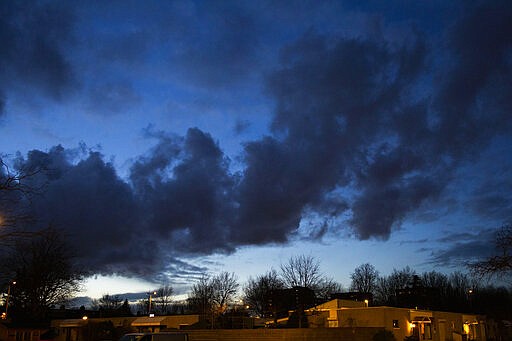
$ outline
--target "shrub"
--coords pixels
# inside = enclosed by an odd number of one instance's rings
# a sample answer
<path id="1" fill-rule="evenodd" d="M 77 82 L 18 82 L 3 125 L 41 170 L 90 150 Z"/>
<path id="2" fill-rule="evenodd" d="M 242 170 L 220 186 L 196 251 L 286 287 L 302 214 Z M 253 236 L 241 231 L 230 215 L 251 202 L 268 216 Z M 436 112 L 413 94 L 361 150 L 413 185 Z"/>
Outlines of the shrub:
<path id="1" fill-rule="evenodd" d="M 396 340 L 393 333 L 390 331 L 385 330 L 381 330 L 375 334 L 372 339 L 374 341 L 396 341 Z"/>

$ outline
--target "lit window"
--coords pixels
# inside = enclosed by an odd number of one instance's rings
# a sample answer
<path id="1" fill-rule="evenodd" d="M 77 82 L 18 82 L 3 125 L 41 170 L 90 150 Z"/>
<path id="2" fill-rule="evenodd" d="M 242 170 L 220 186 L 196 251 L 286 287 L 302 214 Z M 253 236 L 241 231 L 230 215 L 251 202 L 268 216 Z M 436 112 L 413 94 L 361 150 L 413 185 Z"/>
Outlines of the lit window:
<path id="1" fill-rule="evenodd" d="M 399 321 L 397 320 L 393 320 L 393 328 L 400 328 L 399 325 Z"/>

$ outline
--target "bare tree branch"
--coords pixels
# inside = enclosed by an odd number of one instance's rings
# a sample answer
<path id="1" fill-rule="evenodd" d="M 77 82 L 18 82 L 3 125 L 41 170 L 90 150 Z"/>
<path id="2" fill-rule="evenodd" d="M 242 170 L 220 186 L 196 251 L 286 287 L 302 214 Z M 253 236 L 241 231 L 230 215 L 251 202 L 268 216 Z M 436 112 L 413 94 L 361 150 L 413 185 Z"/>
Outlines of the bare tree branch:
<path id="1" fill-rule="evenodd" d="M 219 312 L 222 313 L 227 309 L 228 304 L 232 302 L 234 298 L 237 293 L 239 286 L 236 275 L 233 273 L 226 272 L 222 272 L 216 276 L 212 277 L 213 295 L 213 301 L 216 305 Z"/>
<path id="2" fill-rule="evenodd" d="M 213 288 L 211 284 L 211 280 L 208 275 L 204 274 L 198 281 L 198 282 L 194 284 L 187 300 L 190 309 L 197 313 L 207 314 L 211 312 L 213 308 Z"/>
<path id="3" fill-rule="evenodd" d="M 53 304 L 60 304 L 81 289 L 82 273 L 77 270 L 72 262 L 72 255 L 60 231 L 49 228 L 33 236 L 35 238 L 19 240 L 6 257 L 2 259 L 1 272 L 4 281 L 16 280 L 16 285 L 11 291 L 11 297 L 14 311 L 25 317 L 34 318 L 42 318 Z"/>
<path id="4" fill-rule="evenodd" d="M 496 233 L 495 245 L 499 254 L 491 256 L 484 260 L 468 264 L 469 269 L 473 275 L 479 278 L 489 277 L 488 278 L 494 277 L 503 278 L 510 276 L 512 271 L 512 257 L 511 253 L 512 249 L 512 223 L 501 227 Z"/>
<path id="5" fill-rule="evenodd" d="M 174 295 L 174 290 L 172 286 L 168 284 L 166 284 L 156 290 L 156 295 L 154 299 L 153 300 L 155 304 L 155 308 L 157 309 L 159 313 L 164 315 L 168 313 L 169 313 L 172 301 L 173 293 Z"/>
<path id="6" fill-rule="evenodd" d="M 2 157 L 0 157 L 0 241 L 3 242 L 12 238 L 21 236 L 19 232 L 13 232 L 13 228 L 33 221 L 32 217 L 22 209 L 30 202 L 33 196 L 42 193 L 46 183 L 38 184 L 34 180 L 37 175 L 42 172 L 42 168 L 32 169 L 22 169 L 12 170 Z"/>
<path id="7" fill-rule="evenodd" d="M 299 286 L 308 288 L 314 290 L 322 280 L 322 275 L 320 269 L 320 264 L 318 260 L 311 256 L 299 255 L 301 256 L 292 257 L 287 261 L 289 262 L 281 265 L 281 275 L 285 284 L 290 287 Z"/>
<path id="8" fill-rule="evenodd" d="M 377 281 L 379 274 L 375 267 L 369 263 L 365 263 L 356 268 L 351 275 L 352 282 L 351 285 L 351 289 L 363 293 L 370 293 L 374 294 L 377 286 Z"/>
<path id="9" fill-rule="evenodd" d="M 272 312 L 271 301 L 274 292 L 278 290 L 284 289 L 284 284 L 276 271 L 273 269 L 264 274 L 259 276 L 254 279 L 250 277 L 244 288 L 244 300 L 260 317 L 271 316 Z"/>

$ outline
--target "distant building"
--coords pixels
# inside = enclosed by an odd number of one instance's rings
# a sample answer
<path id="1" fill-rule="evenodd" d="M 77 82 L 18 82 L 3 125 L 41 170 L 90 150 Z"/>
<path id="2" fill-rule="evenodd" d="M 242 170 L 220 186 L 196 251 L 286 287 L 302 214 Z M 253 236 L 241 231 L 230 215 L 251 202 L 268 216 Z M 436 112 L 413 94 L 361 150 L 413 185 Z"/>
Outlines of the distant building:
<path id="1" fill-rule="evenodd" d="M 0 323 L 0 340 L 5 341 L 36 341 L 45 340 L 44 335 L 48 333 L 50 329 L 47 324 L 29 323 L 31 324 L 23 323 Z"/>
<path id="2" fill-rule="evenodd" d="M 170 315 L 172 316 L 138 317 L 120 317 L 90 318 L 52 320 L 52 328 L 56 333 L 55 341 L 75 341 L 103 339 L 116 340 L 123 334 L 131 332 L 138 332 L 142 333 L 149 332 L 158 332 L 170 330 L 177 330 L 186 329 L 200 322 L 200 315 Z"/>
<path id="3" fill-rule="evenodd" d="M 311 327 L 342 328 L 380 327 L 393 333 L 397 340 L 403 340 L 407 337 L 414 337 L 418 340 L 446 341 L 451 340 L 471 340 L 486 341 L 485 318 L 481 316 L 458 313 L 380 306 L 376 307 L 368 307 L 359 302 L 336 299 L 317 306 L 306 311 Z"/>
<path id="4" fill-rule="evenodd" d="M 86 315 L 79 318 L 73 318 L 87 312 L 83 309 L 75 311 L 67 318 L 55 319 L 51 321 L 51 325 L 30 325 L 14 324 L 7 321 L 0 324 L 0 341 L 38 341 L 42 340 L 71 341 L 117 340 L 122 334 L 136 332 L 140 333 L 184 330 L 189 336 L 190 341 L 201 340 L 217 340 L 225 337 L 233 341 L 245 341 L 250 339 L 291 341 L 308 337 L 331 341 L 351 339 L 349 335 L 359 335 L 357 340 L 371 340 L 376 333 L 386 331 L 391 332 L 397 341 L 407 340 L 454 341 L 485 341 L 497 335 L 491 321 L 488 325 L 485 316 L 451 312 L 383 306 L 372 307 L 368 305 L 370 297 L 360 296 L 358 300 L 346 299 L 336 299 L 317 305 L 311 305 L 315 298 L 308 289 L 297 287 L 276 292 L 274 298 L 278 300 L 282 311 L 286 310 L 285 316 L 262 319 L 239 315 L 221 316 L 227 320 L 223 324 L 219 318 L 214 325 L 208 322 L 208 315 L 182 315 L 130 317 L 90 317 Z M 343 297 L 352 297 L 350 293 Z"/>
<path id="5" fill-rule="evenodd" d="M 138 332 L 158 332 L 169 329 L 185 329 L 190 327 L 200 322 L 200 315 L 173 315 L 169 316 L 141 317 L 137 318 L 131 322 L 131 326 Z"/>
<path id="6" fill-rule="evenodd" d="M 269 302 L 270 310 L 272 313 L 272 317 L 279 318 L 287 317 L 290 311 L 298 311 L 310 308 L 316 304 L 314 291 L 308 288 L 296 286 L 291 288 L 275 290 L 271 296 L 271 301 Z"/>

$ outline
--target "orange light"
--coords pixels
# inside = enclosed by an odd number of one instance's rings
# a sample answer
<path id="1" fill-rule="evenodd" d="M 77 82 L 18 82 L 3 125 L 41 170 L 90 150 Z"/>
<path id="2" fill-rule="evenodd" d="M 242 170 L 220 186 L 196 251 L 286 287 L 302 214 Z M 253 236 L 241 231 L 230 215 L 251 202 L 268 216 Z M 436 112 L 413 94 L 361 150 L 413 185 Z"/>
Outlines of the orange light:
<path id="1" fill-rule="evenodd" d="M 470 327 L 468 323 L 464 323 L 463 327 L 464 331 L 465 334 L 469 334 L 470 332 Z"/>

